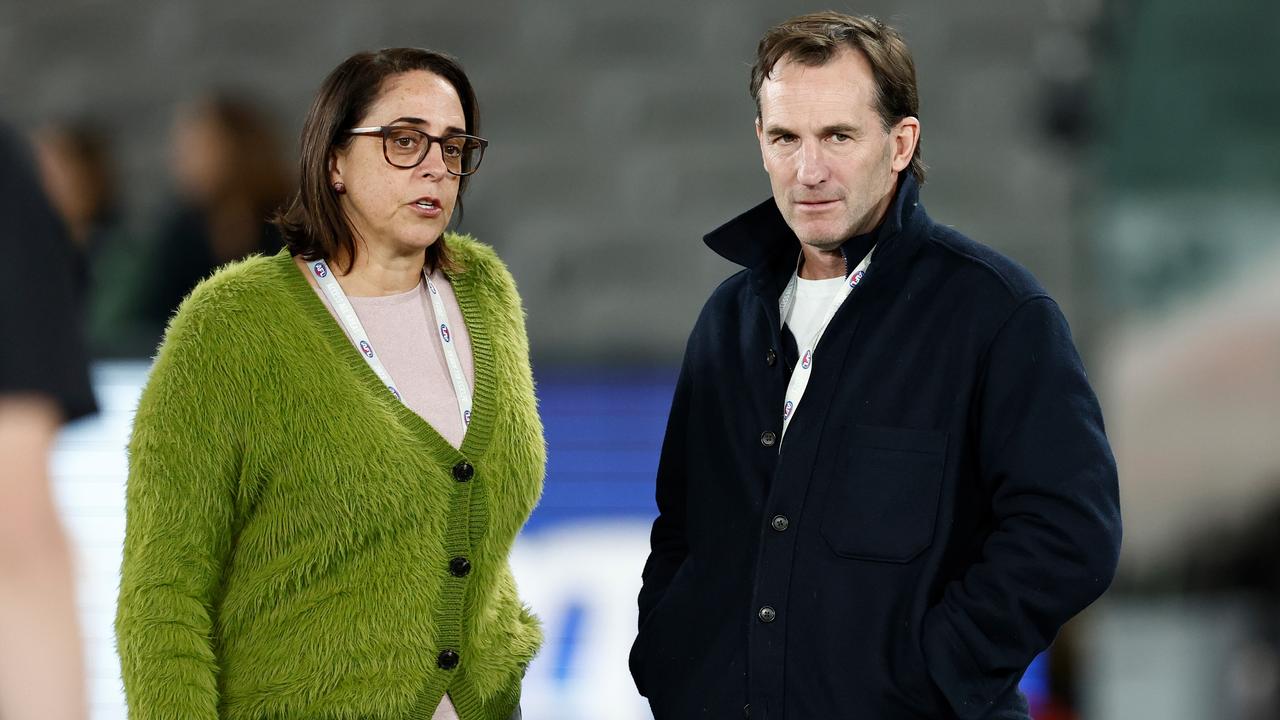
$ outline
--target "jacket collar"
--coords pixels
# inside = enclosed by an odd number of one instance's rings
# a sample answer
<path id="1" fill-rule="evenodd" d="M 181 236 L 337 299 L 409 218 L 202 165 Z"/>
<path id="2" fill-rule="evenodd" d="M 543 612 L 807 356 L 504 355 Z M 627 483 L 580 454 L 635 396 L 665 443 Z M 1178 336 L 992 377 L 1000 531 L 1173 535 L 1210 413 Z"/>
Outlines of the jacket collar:
<path id="1" fill-rule="evenodd" d="M 770 198 L 704 236 L 704 242 L 715 252 L 730 261 L 755 271 L 757 287 L 776 284 L 775 270 L 793 271 L 800 248 L 799 241 L 782 216 L 774 200 Z M 889 267 L 900 263 L 911 256 L 928 219 L 919 203 L 919 188 L 914 176 L 907 171 L 900 175 L 895 197 L 880 224 L 871 232 L 850 238 L 841 247 L 847 272 L 874 246 L 878 247 L 874 263 L 877 267 L 877 274 L 883 276 Z"/>

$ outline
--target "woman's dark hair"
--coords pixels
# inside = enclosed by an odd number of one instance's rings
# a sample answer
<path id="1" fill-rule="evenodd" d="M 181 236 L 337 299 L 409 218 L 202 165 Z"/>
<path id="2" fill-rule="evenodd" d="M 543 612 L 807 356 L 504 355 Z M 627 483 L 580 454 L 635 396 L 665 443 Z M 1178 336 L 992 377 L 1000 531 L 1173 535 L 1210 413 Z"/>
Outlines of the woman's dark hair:
<path id="1" fill-rule="evenodd" d="M 329 179 L 329 160 L 334 149 L 345 147 L 353 138 L 344 132 L 355 126 L 378 98 L 387 79 L 406 72 L 426 71 L 442 77 L 454 88 L 460 98 L 465 120 L 465 133 L 479 135 L 479 108 L 472 85 L 458 61 L 447 54 L 419 48 L 389 48 L 373 52 L 362 52 L 348 58 L 332 71 L 324 81 L 307 115 L 302 129 L 298 193 L 285 209 L 278 213 L 273 220 L 290 252 L 308 260 L 343 257 L 351 268 L 356 256 L 355 232 L 340 205 L 338 196 Z M 426 266 L 430 270 L 451 268 L 448 250 L 442 236 L 427 249 Z M 470 178 L 460 177 L 456 208 L 459 218 L 462 213 L 462 196 Z"/>

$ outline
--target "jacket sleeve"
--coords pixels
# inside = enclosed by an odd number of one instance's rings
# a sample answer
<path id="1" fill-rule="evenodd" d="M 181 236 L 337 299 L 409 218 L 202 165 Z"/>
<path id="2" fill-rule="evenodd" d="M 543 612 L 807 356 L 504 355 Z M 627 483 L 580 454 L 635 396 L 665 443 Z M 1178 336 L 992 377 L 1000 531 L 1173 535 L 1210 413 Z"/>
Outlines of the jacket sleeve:
<path id="1" fill-rule="evenodd" d="M 928 670 L 958 715 L 966 720 L 984 717 L 994 701 L 1016 684 L 1033 658 L 1050 644 L 1062 625 L 1101 595 L 1112 579 L 1118 558 L 1121 530 L 1116 466 L 1105 435 L 1100 409 L 1058 306 L 1044 295 L 1025 300 L 1005 322 L 990 346 L 983 380 L 976 400 L 978 456 L 982 483 L 990 492 L 994 526 L 983 546 L 981 560 L 945 588 L 941 601 L 924 616 L 923 641 Z"/>
<path id="2" fill-rule="evenodd" d="M 209 319 L 193 295 L 173 321 L 140 399 L 129 447 L 129 472 L 126 497 L 126 530 L 116 625 L 117 644 L 131 720 L 218 720 L 217 664 L 213 645 L 216 597 L 230 545 L 235 492 L 241 464 L 240 434 L 246 425 L 234 405 L 241 386 L 235 355 L 228 351 L 224 324 Z"/>
<path id="3" fill-rule="evenodd" d="M 688 554 L 685 519 L 686 515 L 686 445 L 690 387 L 688 353 L 677 381 L 658 467 L 656 482 L 656 501 L 659 513 L 652 526 L 650 542 L 651 550 L 642 574 L 642 587 L 638 597 L 639 619 L 638 626 L 642 628 L 651 613 L 665 594 L 672 579 Z M 641 676 L 638 669 L 643 660 L 638 638 L 630 657 L 631 673 L 638 683 Z"/>

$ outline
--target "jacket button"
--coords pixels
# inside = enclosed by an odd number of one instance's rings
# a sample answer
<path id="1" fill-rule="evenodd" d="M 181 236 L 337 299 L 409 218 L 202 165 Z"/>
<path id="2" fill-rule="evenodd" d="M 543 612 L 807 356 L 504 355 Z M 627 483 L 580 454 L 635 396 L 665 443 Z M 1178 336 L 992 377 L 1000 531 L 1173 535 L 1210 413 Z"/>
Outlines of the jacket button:
<path id="1" fill-rule="evenodd" d="M 471 570 L 471 564 L 467 558 L 459 556 L 451 559 L 449 563 L 449 570 L 452 575 L 459 578 L 467 576 Z"/>
<path id="2" fill-rule="evenodd" d="M 453 477 L 459 482 L 467 482 L 474 476 L 474 468 L 470 463 L 464 460 L 455 465 L 452 470 Z"/>
<path id="3" fill-rule="evenodd" d="M 775 515 L 771 521 L 771 527 L 778 532 L 785 532 L 789 527 L 789 519 L 783 515 Z"/>
<path id="4" fill-rule="evenodd" d="M 439 653 L 437 660 L 438 666 L 442 669 L 451 670 L 457 667 L 460 661 L 458 653 L 452 650 L 444 650 Z"/>
<path id="5" fill-rule="evenodd" d="M 758 613 L 758 617 L 762 623 L 771 623 L 776 619 L 777 614 L 774 608 L 766 605 L 761 608 Z"/>
<path id="6" fill-rule="evenodd" d="M 766 360 L 767 364 L 771 367 L 775 366 L 777 358 L 777 355 L 774 349 L 770 348 L 766 354 Z"/>
<path id="7" fill-rule="evenodd" d="M 766 431 L 761 435 L 760 440 L 761 444 L 766 447 L 772 447 L 776 442 L 777 437 L 775 433 L 771 431 Z"/>

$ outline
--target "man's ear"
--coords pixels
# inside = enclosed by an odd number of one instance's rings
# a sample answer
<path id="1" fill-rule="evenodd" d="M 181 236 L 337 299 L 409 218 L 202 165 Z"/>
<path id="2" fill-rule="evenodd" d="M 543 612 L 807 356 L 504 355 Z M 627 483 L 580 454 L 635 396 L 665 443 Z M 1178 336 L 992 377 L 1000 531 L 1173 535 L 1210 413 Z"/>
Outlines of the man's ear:
<path id="1" fill-rule="evenodd" d="M 909 166 L 919 142 L 921 128 L 919 120 L 911 115 L 899 121 L 891 131 L 893 144 L 893 155 L 891 161 L 891 165 L 894 172 L 902 172 Z"/>

